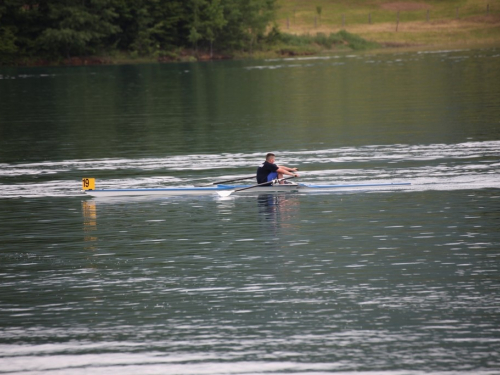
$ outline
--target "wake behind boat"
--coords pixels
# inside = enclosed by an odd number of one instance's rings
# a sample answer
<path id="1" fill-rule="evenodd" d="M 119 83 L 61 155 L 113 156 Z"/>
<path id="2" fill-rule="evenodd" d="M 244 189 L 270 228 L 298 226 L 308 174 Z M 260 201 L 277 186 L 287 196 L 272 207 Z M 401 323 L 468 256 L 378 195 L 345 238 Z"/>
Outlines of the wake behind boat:
<path id="1" fill-rule="evenodd" d="M 280 193 L 294 192 L 305 193 L 309 193 L 330 192 L 347 189 L 361 189 L 373 187 L 395 187 L 407 185 L 411 185 L 411 183 L 402 182 L 394 183 L 377 183 L 355 184 L 320 185 L 296 183 L 287 182 L 286 184 L 280 184 L 278 180 L 270 186 L 250 185 L 235 185 L 219 184 L 209 187 L 181 187 L 159 188 L 121 189 L 95 189 L 95 179 L 91 178 L 82 178 L 82 190 L 85 194 L 96 197 L 135 196 L 166 196 L 189 195 L 214 195 L 227 196 L 231 194 Z"/>

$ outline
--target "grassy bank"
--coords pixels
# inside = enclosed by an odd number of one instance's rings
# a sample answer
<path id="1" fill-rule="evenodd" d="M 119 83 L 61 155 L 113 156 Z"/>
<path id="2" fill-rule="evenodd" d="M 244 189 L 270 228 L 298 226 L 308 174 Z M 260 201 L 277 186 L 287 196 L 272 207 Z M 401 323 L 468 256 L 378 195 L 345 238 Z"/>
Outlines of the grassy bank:
<path id="1" fill-rule="evenodd" d="M 282 32 L 297 35 L 314 35 L 319 32 L 324 34 L 335 33 L 344 30 L 370 41 L 387 46 L 438 46 L 496 44 L 500 45 L 500 0 L 449 0 L 445 1 L 431 0 L 413 1 L 357 0 L 278 0 L 279 5 L 277 22 Z"/>

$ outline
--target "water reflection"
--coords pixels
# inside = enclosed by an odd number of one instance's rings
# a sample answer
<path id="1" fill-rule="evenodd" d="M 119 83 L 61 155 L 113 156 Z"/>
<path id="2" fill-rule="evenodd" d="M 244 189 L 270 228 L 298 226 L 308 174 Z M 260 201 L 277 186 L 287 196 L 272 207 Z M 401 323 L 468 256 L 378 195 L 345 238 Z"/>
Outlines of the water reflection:
<path id="1" fill-rule="evenodd" d="M 274 231 L 276 235 L 279 229 L 291 229 L 295 226 L 293 220 L 294 217 L 298 214 L 300 203 L 298 196 L 288 193 L 282 193 L 280 194 L 259 194 L 257 198 L 259 211 L 259 215 L 263 217 L 263 223 Z"/>
<path id="2" fill-rule="evenodd" d="M 84 236 L 84 240 L 86 244 L 85 248 L 86 250 L 95 251 L 96 249 L 94 242 L 97 241 L 97 237 L 95 236 L 95 232 L 97 229 L 97 213 L 96 204 L 94 200 L 89 201 L 82 201 L 83 226 Z"/>

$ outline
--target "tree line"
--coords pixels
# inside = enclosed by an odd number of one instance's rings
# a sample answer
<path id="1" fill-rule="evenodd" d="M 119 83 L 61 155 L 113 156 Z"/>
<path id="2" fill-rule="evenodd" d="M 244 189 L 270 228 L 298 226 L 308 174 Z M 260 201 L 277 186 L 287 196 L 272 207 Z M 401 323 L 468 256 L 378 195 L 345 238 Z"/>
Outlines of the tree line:
<path id="1" fill-rule="evenodd" d="M 272 26 L 276 10 L 275 0 L 0 0 L 0 63 L 6 64 L 39 59 L 55 60 L 81 56 L 105 55 L 111 51 L 124 51 L 135 55 L 160 57 L 175 53 L 181 49 L 189 49 L 195 52 L 202 51 L 212 54 L 216 51 L 229 53 L 233 51 L 251 51 L 262 43 L 269 37 L 266 32 Z"/>

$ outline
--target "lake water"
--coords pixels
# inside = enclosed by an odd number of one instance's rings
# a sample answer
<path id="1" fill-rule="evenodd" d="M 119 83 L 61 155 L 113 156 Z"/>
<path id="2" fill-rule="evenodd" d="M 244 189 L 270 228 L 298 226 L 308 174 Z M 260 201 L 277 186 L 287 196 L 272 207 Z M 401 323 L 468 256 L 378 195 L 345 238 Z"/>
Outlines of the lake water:
<path id="1" fill-rule="evenodd" d="M 496 374 L 500 372 L 500 49 L 360 54 L 288 59 L 182 64 L 88 67 L 1 68 L 0 76 L 0 374 L 322 374 Z M 338 192 L 330 194 L 286 194 L 266 195 L 92 199 L 80 193 L 81 177 L 95 177 L 100 188 L 184 186 L 253 174 L 267 151 L 275 151 L 279 163 L 300 167 L 300 181 L 321 184 L 411 182 L 406 188 Z"/>

